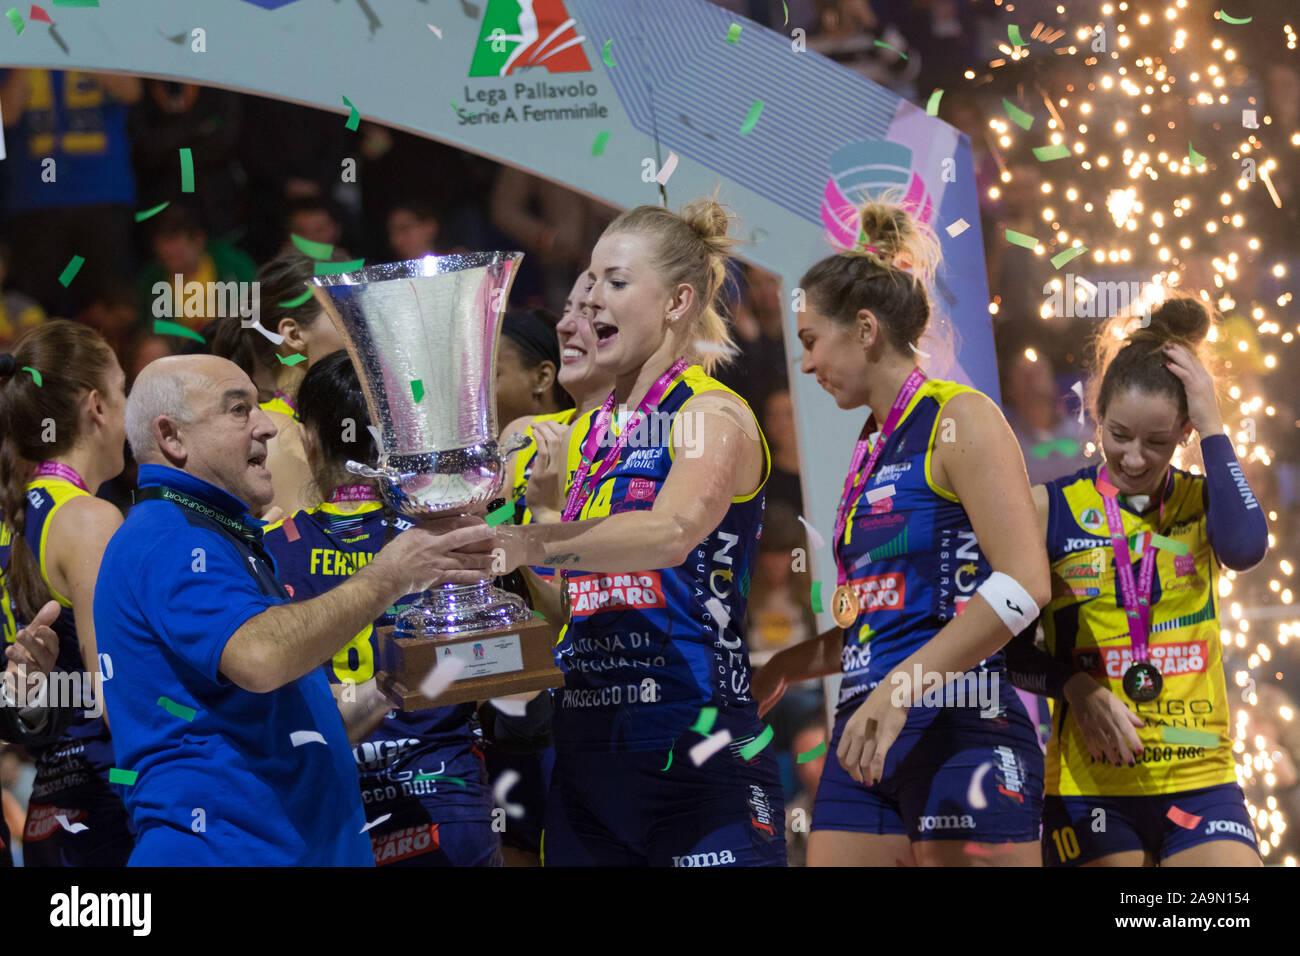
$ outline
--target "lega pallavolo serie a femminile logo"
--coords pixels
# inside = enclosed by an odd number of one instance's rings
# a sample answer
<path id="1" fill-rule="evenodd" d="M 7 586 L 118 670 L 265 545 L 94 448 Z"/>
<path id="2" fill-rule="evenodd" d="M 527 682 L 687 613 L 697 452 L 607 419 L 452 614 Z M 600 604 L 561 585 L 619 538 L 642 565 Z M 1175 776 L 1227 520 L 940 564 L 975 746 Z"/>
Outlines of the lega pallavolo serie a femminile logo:
<path id="1" fill-rule="evenodd" d="M 587 37 L 578 34 L 575 19 L 569 15 L 562 0 L 489 0 L 474 51 L 469 73 L 471 77 L 505 76 L 528 67 L 541 67 L 552 73 L 590 72 L 591 66 L 581 45 Z"/>

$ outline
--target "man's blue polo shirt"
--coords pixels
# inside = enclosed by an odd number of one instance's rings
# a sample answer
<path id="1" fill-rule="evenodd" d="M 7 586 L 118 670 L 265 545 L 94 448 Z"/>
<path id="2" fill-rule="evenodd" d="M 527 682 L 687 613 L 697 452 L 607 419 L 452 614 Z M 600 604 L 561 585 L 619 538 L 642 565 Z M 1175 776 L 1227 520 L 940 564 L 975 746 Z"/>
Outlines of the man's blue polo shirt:
<path id="1" fill-rule="evenodd" d="M 226 643 L 247 619 L 288 600 L 265 553 L 191 508 L 166 500 L 139 500 L 106 548 L 96 586 L 94 608 L 98 652 L 111 656 L 112 670 L 103 691 L 117 767 L 138 775 L 122 790 L 137 833 L 130 865 L 373 865 L 355 765 L 338 710 L 321 667 L 268 694 L 244 691 L 218 672 Z M 222 513 L 256 527 L 243 502 L 207 482 L 166 466 L 144 465 L 139 468 L 139 487 L 163 486 L 179 491 Z M 325 742 L 302 742 L 305 734 L 319 735 Z"/>

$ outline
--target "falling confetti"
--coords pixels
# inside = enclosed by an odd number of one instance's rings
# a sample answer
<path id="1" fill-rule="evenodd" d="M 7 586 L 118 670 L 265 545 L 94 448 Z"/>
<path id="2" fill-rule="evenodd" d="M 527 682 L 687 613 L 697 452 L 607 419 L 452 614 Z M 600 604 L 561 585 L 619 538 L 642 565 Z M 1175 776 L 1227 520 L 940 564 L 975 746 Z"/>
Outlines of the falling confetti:
<path id="1" fill-rule="evenodd" d="M 431 31 L 440 39 L 442 39 L 442 34 L 441 30 L 437 27 L 431 24 L 426 24 Z"/>
<path id="2" fill-rule="evenodd" d="M 867 503 L 871 503 L 892 497 L 895 493 L 895 487 L 892 483 L 867 491 L 866 498 Z"/>
<path id="3" fill-rule="evenodd" d="M 1202 817 L 1182 810 L 1175 805 L 1171 805 L 1166 815 L 1168 819 L 1175 823 L 1179 827 L 1190 830 L 1196 829 L 1202 821 Z"/>
<path id="4" fill-rule="evenodd" d="M 607 130 L 602 130 L 597 133 L 591 147 L 591 156 L 598 156 L 603 155 L 607 143 L 611 136 L 611 132 Z"/>
<path id="5" fill-rule="evenodd" d="M 70 823 L 66 814 L 58 814 L 55 817 L 61 828 L 70 833 L 76 834 L 85 831 L 89 829 L 86 824 L 78 822 L 74 823 Z"/>
<path id="6" fill-rule="evenodd" d="M 1063 144 L 1053 144 L 1043 147 L 1036 147 L 1031 150 L 1038 161 L 1044 162 L 1067 158 L 1071 155 L 1069 148 Z"/>
<path id="7" fill-rule="evenodd" d="M 288 516 L 283 519 L 282 525 L 287 541 L 292 542 L 299 540 L 301 536 L 295 525 L 291 516 Z"/>
<path id="8" fill-rule="evenodd" d="M 741 757 L 746 761 L 752 760 L 756 756 L 771 742 L 774 732 L 771 726 L 767 725 L 764 729 L 753 741 L 741 747 L 740 752 Z"/>
<path id="9" fill-rule="evenodd" d="M 134 214 L 135 222 L 139 223 L 148 219 L 157 214 L 170 205 L 170 201 L 168 201 L 146 210 L 139 211 Z"/>
<path id="10" fill-rule="evenodd" d="M 718 715 L 718 710 L 715 706 L 702 708 L 695 722 L 690 730 L 701 735 L 706 736 L 709 734 Z"/>
<path id="11" fill-rule="evenodd" d="M 428 674 L 421 683 L 419 689 L 421 694 L 427 699 L 434 700 L 453 683 L 465 668 L 464 662 L 459 657 L 444 657 Z"/>
<path id="12" fill-rule="evenodd" d="M 726 42 L 732 44 L 738 44 L 738 40 L 743 26 L 739 24 L 734 23 L 729 26 L 726 37 Z"/>
<path id="13" fill-rule="evenodd" d="M 1186 728 L 1179 728 L 1167 726 L 1161 726 L 1161 742 L 1177 745 L 1211 748 L 1217 748 L 1220 744 L 1220 737 L 1214 733 Z"/>
<path id="14" fill-rule="evenodd" d="M 1026 45 L 1023 39 L 1018 24 L 1008 24 L 1008 36 L 1012 44 L 1017 47 Z"/>
<path id="15" fill-rule="evenodd" d="M 277 303 L 278 307 L 291 309 L 300 306 L 311 298 L 313 293 L 310 288 L 306 288 L 301 295 L 285 301 Z"/>
<path id="16" fill-rule="evenodd" d="M 1188 144 L 1188 162 L 1195 167 L 1199 167 L 1205 165 L 1205 157 L 1197 152 L 1190 142 Z"/>
<path id="17" fill-rule="evenodd" d="M 422 401 L 425 392 L 422 380 L 416 379 L 411 381 L 410 385 L 414 401 L 418 404 Z"/>
<path id="18" fill-rule="evenodd" d="M 1005 231 L 1005 238 L 1013 244 L 1027 248 L 1032 250 L 1038 245 L 1038 241 L 1035 237 L 1007 228 Z"/>
<path id="19" fill-rule="evenodd" d="M 963 218 L 960 218 L 946 227 L 945 228 L 948 234 L 954 238 L 965 232 L 970 228 L 970 224 Z"/>
<path id="20" fill-rule="evenodd" d="M 325 739 L 318 731 L 310 730 L 300 730 L 291 732 L 290 738 L 292 746 L 296 748 L 311 743 L 318 743 L 324 745 L 328 745 Z"/>
<path id="21" fill-rule="evenodd" d="M 516 503 L 512 500 L 491 512 L 486 515 L 486 523 L 492 527 L 502 524 L 512 519 L 516 510 Z"/>
<path id="22" fill-rule="evenodd" d="M 810 762 L 820 757 L 826 753 L 828 749 L 828 745 L 826 741 L 822 741 L 820 744 L 808 751 L 797 755 L 797 763 L 801 764 Z"/>
<path id="23" fill-rule="evenodd" d="M 377 818 L 376 819 L 365 824 L 359 832 L 364 833 L 390 819 L 392 815 L 391 813 L 386 813 Z"/>
<path id="24" fill-rule="evenodd" d="M 908 59 L 907 54 L 885 42 L 880 40 L 874 41 L 875 46 L 887 49 L 899 56 L 905 61 Z"/>
<path id="25" fill-rule="evenodd" d="M 36 386 L 41 388 L 43 384 L 43 378 L 41 373 L 33 367 L 23 366 L 20 370 L 28 371 L 31 375 Z"/>
<path id="26" fill-rule="evenodd" d="M 698 767 L 732 742 L 732 735 L 729 730 L 724 729 L 692 746 L 689 751 L 689 755 L 694 765 Z"/>
<path id="27" fill-rule="evenodd" d="M 180 324 L 165 320 L 155 319 L 153 323 L 153 332 L 157 335 L 168 335 L 188 338 L 203 343 L 208 344 L 202 335 Z"/>
<path id="28" fill-rule="evenodd" d="M 1071 387 L 1071 391 L 1075 393 L 1079 398 L 1080 406 L 1078 414 L 1078 424 L 1084 425 L 1084 395 L 1082 381 L 1077 381 Z"/>
<path id="29" fill-rule="evenodd" d="M 182 193 L 193 193 L 195 189 L 194 170 L 191 148 L 179 148 L 179 158 L 181 170 Z"/>
<path id="30" fill-rule="evenodd" d="M 518 717 L 522 717 L 526 715 L 527 711 L 527 703 L 523 701 L 504 698 L 495 698 L 490 700 L 491 705 L 500 712 L 509 716 Z M 539 614 L 535 616 L 542 617 Z"/>
<path id="31" fill-rule="evenodd" d="M 345 128 L 351 131 L 357 131 L 360 120 L 360 113 L 357 109 L 346 96 L 342 96 L 342 101 L 350 110 L 350 114 L 345 124 Z"/>
<path id="32" fill-rule="evenodd" d="M 931 94 L 927 103 L 926 111 L 928 115 L 937 117 L 940 100 L 945 90 L 940 88 L 934 90 Z"/>
<path id="33" fill-rule="evenodd" d="M 814 550 L 819 550 L 824 547 L 825 543 L 824 539 L 804 516 L 799 515 L 798 519 L 805 528 L 809 537 L 810 543 Z"/>
<path id="34" fill-rule="evenodd" d="M 1051 263 L 1056 269 L 1060 269 L 1063 265 L 1071 261 L 1088 250 L 1088 246 L 1077 246 L 1064 251 L 1051 258 Z"/>
<path id="35" fill-rule="evenodd" d="M 615 65 L 611 53 L 612 39 L 606 41 L 602 49 L 602 60 L 607 67 L 613 68 Z"/>
<path id="36" fill-rule="evenodd" d="M 982 810 L 987 808 L 988 803 L 983 791 L 982 782 L 985 775 L 994 766 L 990 760 L 981 764 L 973 774 L 967 792 L 967 802 L 973 809 Z"/>
<path id="37" fill-rule="evenodd" d="M 73 255 L 68 264 L 60 275 L 58 281 L 66 289 L 75 278 L 85 261 L 84 258 L 78 255 Z"/>
<path id="38" fill-rule="evenodd" d="M 109 782 L 115 784 L 120 784 L 126 786 L 131 786 L 135 784 L 138 776 L 138 772 L 134 771 L 125 770 L 114 767 L 109 769 Z"/>
<path id="39" fill-rule="evenodd" d="M 1151 546 L 1159 549 L 1164 550 L 1176 555 L 1185 555 L 1189 553 L 1189 547 L 1187 543 L 1173 540 L 1173 539 L 1157 534 L 1152 534 L 1150 542 Z"/>
<path id="40" fill-rule="evenodd" d="M 670 150 L 667 160 L 665 161 L 655 177 L 656 182 L 660 185 L 666 185 L 669 179 L 677 167 L 679 159 L 676 153 Z"/>
<path id="41" fill-rule="evenodd" d="M 1222 20 L 1226 23 L 1234 25 L 1242 25 L 1251 23 L 1254 17 L 1237 18 L 1227 14 L 1224 10 L 1220 10 L 1216 12 L 1216 17 Z"/>
<path id="42" fill-rule="evenodd" d="M 21 36 L 25 29 L 26 25 L 19 11 L 15 7 L 7 11 L 6 15 L 15 29 L 17 35 Z"/>
<path id="43" fill-rule="evenodd" d="M 909 343 L 909 349 L 916 354 L 925 358 L 932 358 L 931 354 L 922 351 L 917 348 L 913 344 Z"/>
<path id="44" fill-rule="evenodd" d="M 348 261 L 332 262 L 316 262 L 314 268 L 314 275 L 329 275 L 344 274 L 360 270 L 364 267 L 365 259 L 357 259 Z"/>
<path id="45" fill-rule="evenodd" d="M 289 366 L 291 367 L 301 362 L 306 361 L 307 356 L 302 354 L 296 354 L 287 358 L 285 356 L 277 354 L 277 358 L 282 365 Z"/>
<path id="46" fill-rule="evenodd" d="M 818 581 L 813 581 L 811 588 L 810 600 L 811 602 L 811 610 L 815 613 L 823 613 L 823 607 L 821 597 L 821 583 Z"/>
<path id="47" fill-rule="evenodd" d="M 1021 109 L 1004 97 L 1002 101 L 1005 110 L 1010 119 L 1022 128 L 1026 130 L 1030 129 L 1034 122 L 1034 117 L 1025 111 Z"/>
<path id="48" fill-rule="evenodd" d="M 717 597 L 712 597 L 705 602 L 706 609 L 717 623 L 719 631 L 725 630 L 729 622 L 729 613 Z"/>
<path id="49" fill-rule="evenodd" d="M 507 800 L 508 794 L 522 778 L 520 773 L 513 769 L 505 769 L 497 780 L 493 789 L 493 793 L 496 803 L 504 809 L 508 817 L 515 819 L 522 819 L 525 814 L 525 809 L 521 804 L 512 803 Z"/>
<path id="50" fill-rule="evenodd" d="M 50 16 L 40 7 L 36 5 L 32 5 L 29 14 L 29 19 L 36 23 L 37 21 L 52 24 Z"/>
<path id="51" fill-rule="evenodd" d="M 753 130 L 764 108 L 764 102 L 761 100 L 755 100 L 751 106 L 748 114 L 740 129 L 741 135 L 746 135 Z"/>
<path id="52" fill-rule="evenodd" d="M 187 706 L 176 703 L 166 696 L 158 698 L 157 704 L 170 714 L 188 722 L 192 722 L 197 714 L 197 710 Z"/>
<path id="53" fill-rule="evenodd" d="M 310 258 L 317 260 L 330 260 L 334 252 L 334 247 L 330 244 L 313 241 L 291 233 L 290 237 L 293 245 Z"/>

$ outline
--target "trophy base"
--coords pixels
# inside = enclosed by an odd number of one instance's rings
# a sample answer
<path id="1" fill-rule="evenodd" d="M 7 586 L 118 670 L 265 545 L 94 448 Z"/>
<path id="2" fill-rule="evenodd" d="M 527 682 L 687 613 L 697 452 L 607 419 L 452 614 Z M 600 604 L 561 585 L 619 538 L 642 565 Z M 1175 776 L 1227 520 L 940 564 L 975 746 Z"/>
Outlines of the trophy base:
<path id="1" fill-rule="evenodd" d="M 463 635 L 398 636 L 394 627 L 381 628 L 376 631 L 379 654 L 379 669 L 376 674 L 377 687 L 384 696 L 405 712 L 477 701 L 558 687 L 564 684 L 564 673 L 555 665 L 553 648 L 559 631 L 543 619 L 531 618 L 526 623 Z M 463 675 L 434 699 L 423 696 L 418 687 L 437 662 L 455 656 L 465 663 Z"/>

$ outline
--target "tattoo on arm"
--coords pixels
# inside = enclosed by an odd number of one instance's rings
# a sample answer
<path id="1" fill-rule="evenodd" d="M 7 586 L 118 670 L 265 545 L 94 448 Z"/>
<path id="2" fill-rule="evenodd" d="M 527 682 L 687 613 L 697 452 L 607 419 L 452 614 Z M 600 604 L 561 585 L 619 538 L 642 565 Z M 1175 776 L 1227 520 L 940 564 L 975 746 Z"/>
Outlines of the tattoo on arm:
<path id="1" fill-rule="evenodd" d="M 546 555 L 544 561 L 545 565 L 552 568 L 559 567 L 564 567 L 574 563 L 578 560 L 579 556 L 577 553 L 559 553 Z"/>

